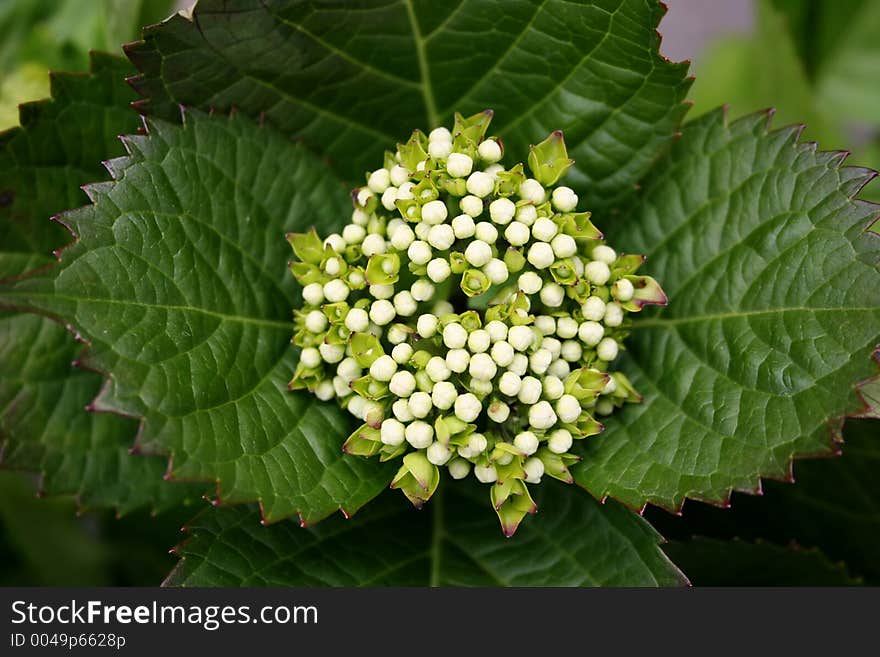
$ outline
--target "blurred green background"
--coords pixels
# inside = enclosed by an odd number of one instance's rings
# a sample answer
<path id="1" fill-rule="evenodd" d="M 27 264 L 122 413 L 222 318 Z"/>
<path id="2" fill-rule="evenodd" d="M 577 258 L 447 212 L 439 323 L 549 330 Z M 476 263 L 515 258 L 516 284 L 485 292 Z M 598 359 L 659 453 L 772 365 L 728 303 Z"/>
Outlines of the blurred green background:
<path id="1" fill-rule="evenodd" d="M 722 104 L 729 104 L 732 117 L 773 106 L 777 110 L 774 125 L 806 122 L 805 138 L 818 141 L 823 149 L 847 149 L 854 152 L 848 163 L 880 169 L 880 0 L 668 0 L 670 10 L 661 25 L 664 53 L 672 59 L 692 58 L 696 81 L 689 96 L 695 101 L 690 118 Z M 140 512 L 117 520 L 111 513 L 78 514 L 75 499 L 38 499 L 36 475 L 0 471 L 0 585 L 157 585 L 176 562 L 167 550 L 182 539 L 179 527 L 196 512 L 189 508 L 155 517 Z M 48 70 L 86 70 L 89 49 L 120 53 L 120 44 L 137 39 L 142 25 L 156 22 L 188 3 L 171 0 L 0 0 L 0 130 L 18 124 L 17 104 L 48 95 Z M 648 513 L 662 531 L 681 540 L 694 533 L 725 535 L 718 526 L 731 527 L 732 536 L 750 533 L 740 523 L 749 525 L 770 507 L 760 499 L 734 499 L 737 515 L 690 504 L 689 520 L 679 521 L 657 510 Z M 858 539 L 875 535 L 879 519 L 872 516 Z M 880 201 L 880 183 L 867 188 L 863 196 Z M 849 555 L 830 549 L 828 553 L 841 560 Z M 787 534 L 783 530 L 773 539 L 785 544 Z"/>

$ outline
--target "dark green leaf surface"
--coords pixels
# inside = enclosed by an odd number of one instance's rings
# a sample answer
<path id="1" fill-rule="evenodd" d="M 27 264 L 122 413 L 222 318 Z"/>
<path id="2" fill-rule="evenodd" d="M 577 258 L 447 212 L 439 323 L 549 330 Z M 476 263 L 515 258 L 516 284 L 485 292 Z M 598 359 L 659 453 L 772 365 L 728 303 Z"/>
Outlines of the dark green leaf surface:
<path id="1" fill-rule="evenodd" d="M 686 497 L 724 503 L 732 490 L 758 490 L 760 477 L 788 478 L 792 456 L 831 453 L 836 418 L 864 407 L 853 384 L 877 372 L 871 353 L 880 341 L 880 239 L 865 230 L 878 208 L 851 198 L 873 173 L 841 166 L 841 154 L 816 152 L 813 144 L 797 144 L 797 129 L 768 132 L 766 116 L 751 116 L 730 124 L 719 110 L 691 124 L 648 186 L 638 216 L 615 232 L 614 242 L 629 252 L 648 253 L 650 273 L 660 279 L 670 299 L 669 307 L 636 323 L 623 366 L 646 401 L 610 419 L 607 431 L 585 445 L 583 462 L 573 468 L 577 481 L 598 496 L 610 495 L 637 508 L 648 502 L 676 509 Z"/>
<path id="2" fill-rule="evenodd" d="M 112 507 L 124 513 L 138 507 L 165 508 L 197 492 L 191 487 L 163 483 L 164 459 L 133 457 L 128 452 L 137 430 L 137 423 L 117 416 L 84 412 L 100 388 L 100 375 L 70 367 L 81 348 L 63 326 L 42 317 L 0 311 L 0 453 L 4 466 L 41 472 L 41 491 L 48 494 L 75 494 L 81 507 Z M 117 134 L 136 129 L 139 120 L 129 105 L 134 95 L 123 82 L 131 67 L 122 59 L 95 53 L 91 73 L 52 75 L 53 99 L 29 104 L 22 108 L 22 128 L 11 129 L 0 136 L 0 279 L 17 275 L 30 268 L 53 263 L 52 250 L 69 241 L 69 235 L 48 217 L 88 201 L 79 186 L 108 176 L 100 161 L 123 153 Z"/>
<path id="3" fill-rule="evenodd" d="M 799 460 L 794 465 L 794 485 L 772 481 L 763 483 L 763 496 L 734 495 L 731 509 L 719 509 L 696 503 L 686 503 L 682 517 L 674 517 L 660 510 L 648 510 L 647 519 L 665 535 L 683 541 L 694 535 L 728 538 L 739 536 L 749 540 L 766 539 L 781 544 L 794 543 L 819 550 L 833 560 L 845 562 L 850 572 L 873 584 L 880 584 L 880 564 L 877 559 L 880 548 L 880 492 L 880 421 L 848 420 L 844 432 L 843 454 L 840 458 Z"/>
<path id="4" fill-rule="evenodd" d="M 407 137 L 413 128 L 429 129 L 450 120 L 454 111 L 470 114 L 490 107 L 497 113 L 492 129 L 504 138 L 510 162 L 526 159 L 529 143 L 536 143 L 553 130 L 564 129 L 570 154 L 578 162 L 568 179 L 592 209 L 619 203 L 630 192 L 671 137 L 686 109 L 682 102 L 687 89 L 686 64 L 674 64 L 658 55 L 659 37 L 655 29 L 665 9 L 653 0 L 595 0 L 590 2 L 554 0 L 463 0 L 455 4 L 420 0 L 370 0 L 362 3 L 285 1 L 277 2 L 202 0 L 190 20 L 179 15 L 145 32 L 145 42 L 126 48 L 131 59 L 144 74 L 133 82 L 145 98 L 140 107 L 166 119 L 176 118 L 178 102 L 204 108 L 237 108 L 252 116 L 264 115 L 286 134 L 300 137 L 332 159 L 336 168 L 350 183 L 381 164 L 383 151 Z"/>
<path id="5" fill-rule="evenodd" d="M 288 521 L 264 528 L 247 508 L 221 508 L 202 513 L 187 527 L 192 536 L 176 550 L 182 560 L 165 584 L 176 586 L 477 586 L 671 586 L 686 583 L 680 572 L 665 558 L 657 543 L 662 539 L 646 522 L 617 503 L 600 504 L 586 494 L 554 482 L 540 486 L 535 498 L 542 510 L 509 539 L 503 537 L 490 510 L 484 507 L 486 497 L 483 488 L 455 481 L 455 485 L 443 485 L 424 511 L 417 511 L 397 494 L 387 494 L 349 521 L 337 517 L 313 528 L 303 529 Z"/>
<path id="6" fill-rule="evenodd" d="M 260 501 L 266 518 L 274 520 L 298 512 L 306 522 L 317 520 L 340 508 L 351 514 L 388 484 L 393 473 L 377 464 L 343 455 L 341 447 L 351 428 L 348 416 L 334 405 L 286 389 L 297 359 L 289 343 L 296 293 L 285 264 L 290 251 L 283 234 L 315 224 L 327 231 L 348 217 L 347 195 L 319 160 L 278 133 L 241 118 L 214 118 L 191 112 L 182 127 L 158 121 L 150 123 L 150 136 L 126 137 L 130 156 L 109 163 L 115 181 L 88 187 L 95 204 L 64 215 L 63 220 L 79 239 L 61 254 L 60 263 L 0 294 L 2 299 L 62 317 L 91 344 L 84 363 L 110 374 L 93 407 L 145 418 L 137 444 L 145 452 L 171 455 L 170 475 L 176 479 L 217 481 L 218 497 L 230 502 Z"/>
<path id="7" fill-rule="evenodd" d="M 663 547 L 665 551 L 686 573 L 694 586 L 851 586 L 860 584 L 859 580 L 852 578 L 843 564 L 833 563 L 817 549 L 807 549 L 796 546 L 784 547 L 761 541 L 753 543 L 737 540 L 722 540 L 703 538 L 697 538 L 684 542 L 673 542 Z"/>

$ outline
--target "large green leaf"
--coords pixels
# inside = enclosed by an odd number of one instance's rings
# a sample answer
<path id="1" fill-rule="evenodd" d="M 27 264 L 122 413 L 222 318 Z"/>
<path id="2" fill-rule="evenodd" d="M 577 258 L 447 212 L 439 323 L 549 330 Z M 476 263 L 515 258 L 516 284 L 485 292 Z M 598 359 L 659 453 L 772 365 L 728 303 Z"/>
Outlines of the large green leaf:
<path id="1" fill-rule="evenodd" d="M 675 131 L 686 108 L 682 101 L 689 84 L 686 64 L 673 64 L 659 55 L 656 27 L 665 9 L 654 0 L 463 0 L 455 4 L 421 0 L 370 0 L 355 4 L 337 1 L 319 3 L 291 0 L 277 2 L 201 0 L 190 17 L 178 16 L 145 31 L 144 42 L 128 46 L 127 53 L 143 74 L 132 81 L 145 98 L 140 107 L 168 120 L 176 116 L 178 102 L 204 108 L 237 108 L 253 116 L 264 115 L 287 134 L 303 137 L 312 147 L 327 154 L 347 180 L 358 180 L 381 163 L 383 151 L 407 136 L 413 128 L 429 128 L 450 120 L 454 111 L 473 113 L 490 107 L 496 111 L 495 127 L 514 158 L 525 159 L 527 148 L 553 130 L 564 129 L 570 154 L 578 161 L 568 178 L 593 209 L 617 203 L 627 196 Z"/>
<path id="2" fill-rule="evenodd" d="M 134 457 L 128 454 L 137 430 L 136 422 L 114 415 L 87 413 L 83 410 L 100 389 L 100 375 L 70 366 L 81 348 L 64 327 L 45 318 L 0 311 L 0 452 L 4 466 L 40 472 L 42 493 L 75 493 L 82 508 L 108 506 L 124 512 L 143 506 L 161 510 L 197 492 L 191 487 L 163 483 L 164 459 Z M 88 201 L 79 186 L 107 177 L 100 161 L 123 153 L 117 134 L 136 129 L 139 120 L 129 105 L 134 95 L 123 82 L 130 69 L 125 60 L 95 53 L 91 73 L 52 75 L 52 99 L 22 106 L 22 126 L 0 134 L 0 280 L 52 262 L 52 250 L 70 240 L 63 228 L 49 220 L 49 216 Z"/>
<path id="3" fill-rule="evenodd" d="M 763 541 L 749 542 L 738 540 L 721 540 L 705 538 L 697 538 L 684 542 L 673 542 L 665 546 L 665 551 L 685 570 L 694 586 L 853 586 L 861 583 L 850 576 L 844 564 L 832 562 L 816 548 L 805 549 L 795 545 L 784 547 Z"/>
<path id="4" fill-rule="evenodd" d="M 669 586 L 687 583 L 679 571 L 665 558 L 657 543 L 662 539 L 645 521 L 615 502 L 602 503 L 555 482 L 540 487 L 535 498 L 542 510 L 511 539 L 503 538 L 491 513 L 482 507 L 486 497 L 477 486 L 458 482 L 456 486 L 441 486 L 431 504 L 419 513 L 397 495 L 386 495 L 349 521 L 337 518 L 305 531 L 288 522 L 264 528 L 247 508 L 223 508 L 202 513 L 187 527 L 192 536 L 176 550 L 182 559 L 165 584 L 180 586 L 381 586 L 386 585 L 481 586 Z"/>
<path id="5" fill-rule="evenodd" d="M 769 132 L 765 115 L 750 116 L 730 124 L 720 110 L 685 127 L 684 135 L 648 185 L 638 214 L 615 230 L 613 241 L 631 252 L 648 253 L 650 272 L 662 281 L 671 303 L 661 312 L 636 322 L 623 366 L 646 401 L 611 418 L 607 431 L 586 444 L 583 461 L 574 468 L 576 480 L 598 496 L 610 495 L 637 508 L 649 502 L 676 510 L 687 497 L 725 504 L 731 490 L 757 490 L 761 477 L 789 478 L 791 457 L 832 452 L 840 417 L 864 407 L 853 384 L 878 371 L 870 355 L 880 341 L 880 239 L 865 230 L 878 208 L 852 198 L 873 173 L 841 166 L 841 153 L 817 153 L 813 144 L 797 144 L 797 129 Z"/>
<path id="6" fill-rule="evenodd" d="M 762 496 L 734 495 L 731 509 L 719 509 L 701 504 L 686 504 L 681 518 L 657 510 L 649 510 L 647 519 L 665 535 L 683 542 L 696 535 L 727 539 L 738 536 L 751 540 L 767 539 L 782 544 L 795 543 L 820 550 L 834 560 L 845 562 L 850 572 L 873 584 L 880 584 L 880 566 L 876 557 L 880 549 L 880 493 L 880 421 L 848 420 L 845 427 L 843 456 L 833 459 L 812 459 L 797 461 L 794 465 L 794 483 L 764 482 Z"/>
<path id="7" fill-rule="evenodd" d="M 320 402 L 310 395 L 289 393 L 286 386 L 297 361 L 290 339 L 296 294 L 286 264 L 289 249 L 283 234 L 315 224 L 327 231 L 347 218 L 346 193 L 319 160 L 278 133 L 241 117 L 224 118 L 189 112 L 183 127 L 158 121 L 149 124 L 149 135 L 124 138 L 131 155 L 109 162 L 114 181 L 85 188 L 96 204 L 64 214 L 63 221 L 79 239 L 62 253 L 59 264 L 0 292 L 0 300 L 64 318 L 90 345 L 84 364 L 110 374 L 92 407 L 144 418 L 136 446 L 144 452 L 170 454 L 169 476 L 177 479 L 217 481 L 218 497 L 228 502 L 260 501 L 266 518 L 272 520 L 297 512 L 305 522 L 315 521 L 338 509 L 351 514 L 388 484 L 393 472 L 374 463 L 343 455 L 341 447 L 351 428 L 347 415 L 335 405 Z"/>

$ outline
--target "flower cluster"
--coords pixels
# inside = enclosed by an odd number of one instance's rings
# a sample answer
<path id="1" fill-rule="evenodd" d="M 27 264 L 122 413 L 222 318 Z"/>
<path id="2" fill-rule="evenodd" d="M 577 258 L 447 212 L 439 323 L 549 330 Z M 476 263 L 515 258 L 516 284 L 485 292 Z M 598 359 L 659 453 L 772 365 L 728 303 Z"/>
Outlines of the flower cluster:
<path id="1" fill-rule="evenodd" d="M 627 313 L 639 311 L 646 304 L 666 304 L 666 297 L 654 279 L 635 274 L 645 257 L 619 254 L 606 243 L 586 212 L 577 212 L 577 193 L 557 183 L 571 165 L 560 131 L 530 149 L 528 177 L 522 163 L 505 170 L 501 140 L 485 136 L 493 112 L 487 111 L 466 119 L 456 114 L 453 130 L 437 127 L 426 136 L 418 130 L 367 177 L 366 186 L 354 190 L 351 223 L 322 241 L 315 231 L 287 236 L 298 259 L 290 264 L 292 272 L 303 287 L 304 308 L 295 311 L 295 344 L 303 350 L 290 388 L 306 388 L 322 400 L 335 399 L 363 423 L 344 444 L 346 453 L 404 459 L 394 482 L 416 506 L 430 498 L 439 483 L 441 465 L 456 480 L 472 474 L 491 488 L 491 499 L 506 534 L 512 534 L 525 514 L 537 510 L 526 486 L 548 476 L 571 482 L 568 467 L 579 459 L 570 451 L 575 442 L 603 431 L 598 417 L 640 398 L 623 373 L 610 371 L 628 331 Z"/>

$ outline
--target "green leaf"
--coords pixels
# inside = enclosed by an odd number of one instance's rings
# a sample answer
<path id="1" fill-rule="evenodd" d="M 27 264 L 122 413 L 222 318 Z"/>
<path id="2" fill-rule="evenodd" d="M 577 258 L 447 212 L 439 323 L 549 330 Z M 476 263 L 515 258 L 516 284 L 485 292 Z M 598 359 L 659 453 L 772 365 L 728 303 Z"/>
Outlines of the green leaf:
<path id="1" fill-rule="evenodd" d="M 252 116 L 265 115 L 274 125 L 327 154 L 345 179 L 359 182 L 364 171 L 377 168 L 388 145 L 404 140 L 413 128 L 429 129 L 443 122 L 451 126 L 453 111 L 469 115 L 490 108 L 496 110 L 493 128 L 503 135 L 510 162 L 527 158 L 529 146 L 554 130 L 564 130 L 570 156 L 578 162 L 567 178 L 591 209 L 621 203 L 669 141 L 686 109 L 682 101 L 689 85 L 686 64 L 673 64 L 659 55 L 656 28 L 665 8 L 652 0 L 593 1 L 533 0 L 464 0 L 455 4 L 421 0 L 367 1 L 355 7 L 338 3 L 317 5 L 299 0 L 276 2 L 202 0 L 189 19 L 180 15 L 144 32 L 145 42 L 127 47 L 128 55 L 143 74 L 132 82 L 145 98 L 139 107 L 166 120 L 176 118 L 178 103 L 201 107 L 236 108 Z"/>
<path id="2" fill-rule="evenodd" d="M 112 507 L 123 513 L 142 506 L 160 510 L 200 493 L 198 488 L 164 483 L 165 460 L 132 456 L 128 452 L 137 430 L 137 423 L 121 417 L 83 411 L 100 389 L 100 375 L 70 367 L 80 348 L 64 327 L 46 318 L 0 311 L 0 454 L 5 467 L 41 472 L 40 491 L 46 494 L 75 494 L 81 508 Z M 100 162 L 124 151 L 116 135 L 137 128 L 138 118 L 128 105 L 134 98 L 122 79 L 131 70 L 125 60 L 94 53 L 92 71 L 87 74 L 52 74 L 52 100 L 30 103 L 22 108 L 22 126 L 0 134 L 0 198 L 0 280 L 52 262 L 52 249 L 65 243 L 70 236 L 48 217 L 87 200 L 79 186 L 107 176 Z"/>
<path id="3" fill-rule="evenodd" d="M 649 502 L 676 510 L 686 497 L 724 504 L 731 490 L 757 491 L 761 477 L 789 478 L 791 457 L 832 453 L 838 418 L 863 408 L 854 383 L 878 372 L 870 355 L 880 341 L 880 239 L 864 230 L 877 214 L 877 207 L 852 198 L 873 173 L 841 166 L 841 153 L 817 153 L 813 144 L 797 144 L 797 129 L 769 132 L 765 115 L 750 116 L 730 124 L 720 110 L 686 126 L 684 134 L 648 185 L 639 213 L 625 225 L 617 226 L 611 241 L 629 252 L 646 253 L 651 274 L 662 282 L 670 300 L 668 308 L 636 322 L 623 368 L 646 400 L 610 417 L 607 432 L 590 440 L 582 452 L 584 460 L 572 469 L 576 480 L 598 497 L 610 495 L 636 508 Z"/>
<path id="4" fill-rule="evenodd" d="M 89 186 L 86 191 L 96 203 L 62 216 L 78 240 L 62 252 L 59 263 L 0 292 L 0 301 L 61 317 L 90 344 L 84 365 L 110 374 L 92 407 L 144 419 L 136 446 L 145 453 L 170 454 L 169 476 L 180 480 L 217 481 L 218 497 L 227 502 L 260 501 L 265 518 L 272 521 L 298 512 L 305 523 L 318 520 L 338 509 L 351 514 L 386 486 L 393 474 L 390 470 L 342 453 L 342 444 L 352 428 L 347 415 L 338 407 L 286 389 L 298 358 L 289 341 L 293 330 L 291 310 L 299 302 L 286 265 L 289 249 L 283 235 L 318 225 L 328 231 L 348 216 L 347 195 L 318 159 L 276 132 L 241 117 L 213 118 L 193 111 L 181 127 L 159 121 L 149 123 L 149 135 L 124 138 L 130 155 L 108 163 L 115 182 Z"/>
<path id="5" fill-rule="evenodd" d="M 595 586 L 671 586 L 686 583 L 680 572 L 667 560 L 658 546 L 661 537 L 643 520 L 616 502 L 601 504 L 588 496 L 557 483 L 540 486 L 536 494 L 541 511 L 508 540 L 498 532 L 497 521 L 485 506 L 485 490 L 459 481 L 457 486 L 441 486 L 431 503 L 418 513 L 396 494 L 385 495 L 350 521 L 336 518 L 304 531 L 288 521 L 264 528 L 247 508 L 222 508 L 202 513 L 187 527 L 192 536 L 176 550 L 182 559 L 165 584 L 176 586 Z"/>
<path id="6" fill-rule="evenodd" d="M 817 549 L 805 549 L 795 545 L 784 547 L 763 541 L 751 543 L 736 539 L 730 540 L 697 538 L 684 542 L 673 542 L 663 547 L 665 552 L 685 571 L 694 586 L 848 586 L 859 585 L 860 581 L 851 577 L 843 563 L 833 563 Z"/>
<path id="7" fill-rule="evenodd" d="M 749 540 L 768 540 L 781 544 L 794 543 L 811 548 L 817 548 L 831 559 L 844 562 L 852 573 L 875 585 L 880 583 L 880 565 L 877 560 L 880 537 L 880 514 L 877 501 L 880 497 L 880 481 L 877 476 L 880 466 L 880 421 L 847 420 L 844 432 L 843 454 L 839 458 L 798 460 L 794 465 L 794 484 L 770 481 L 763 483 L 761 497 L 734 494 L 731 509 L 721 509 L 701 504 L 686 504 L 682 517 L 675 517 L 661 510 L 648 510 L 647 519 L 667 536 L 685 541 L 695 534 L 726 540 L 736 535 Z"/>

